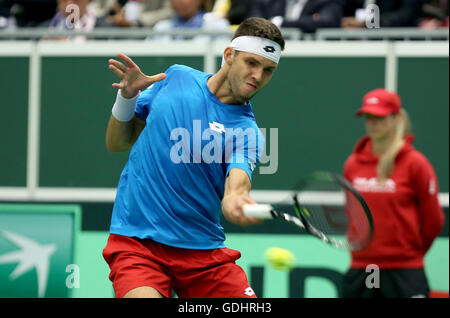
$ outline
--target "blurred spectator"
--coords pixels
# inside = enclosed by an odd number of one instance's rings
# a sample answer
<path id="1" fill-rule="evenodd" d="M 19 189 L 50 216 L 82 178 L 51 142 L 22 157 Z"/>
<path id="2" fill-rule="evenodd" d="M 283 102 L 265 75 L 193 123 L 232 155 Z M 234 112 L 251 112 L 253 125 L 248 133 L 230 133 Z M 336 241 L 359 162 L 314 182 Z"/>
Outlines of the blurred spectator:
<path id="1" fill-rule="evenodd" d="M 364 116 L 366 135 L 360 138 L 344 165 L 343 175 L 362 195 L 370 207 L 373 219 L 374 231 L 370 244 L 360 251 L 352 251 L 350 268 L 344 276 L 341 287 L 341 296 L 347 298 L 422 298 L 429 297 L 429 285 L 424 266 L 424 259 L 445 225 L 445 215 L 439 202 L 439 186 L 434 168 L 427 158 L 413 146 L 414 136 L 411 132 L 411 123 L 407 112 L 403 107 L 401 97 L 396 93 L 381 89 L 373 89 L 363 97 L 360 109 L 356 112 L 356 116 Z M 376 264 L 379 286 L 368 285 L 368 266 Z"/>
<path id="2" fill-rule="evenodd" d="M 145 0 L 142 11 L 138 20 L 136 21 L 139 26 L 149 27 L 153 27 L 156 23 L 165 19 L 169 19 L 173 17 L 175 13 L 174 12 L 171 6 L 170 0 Z"/>
<path id="3" fill-rule="evenodd" d="M 58 10 L 52 19 L 46 21 L 39 26 L 43 27 L 47 27 L 51 30 L 64 30 L 87 31 L 91 31 L 96 27 L 107 27 L 112 26 L 102 18 L 96 16 L 94 12 L 89 6 L 90 0 L 57 0 Z M 58 40 L 68 40 L 72 39 L 76 41 L 81 41 L 85 40 L 85 36 L 78 36 L 74 38 L 63 37 Z M 73 9 L 73 5 L 77 6 L 78 11 Z"/>
<path id="4" fill-rule="evenodd" d="M 116 10 L 121 10 L 122 8 L 128 0 L 91 0 L 89 7 L 95 12 L 96 16 L 101 17 L 105 17 L 110 15 L 114 15 L 116 12 Z"/>
<path id="5" fill-rule="evenodd" d="M 10 11 L 10 7 L 6 2 L 5 4 L 5 0 L 0 0 L 0 29 L 7 28 L 11 27 L 12 24 L 15 24 L 14 22 L 12 23 L 12 19 Z"/>
<path id="6" fill-rule="evenodd" d="M 367 6 L 371 4 L 375 4 L 379 7 L 380 17 L 380 27 L 411 27 L 419 25 L 420 19 L 421 11 L 424 0 L 347 0 L 344 11 L 346 16 L 342 19 L 341 26 L 344 28 L 365 28 L 365 14 L 358 15 L 358 12 L 364 11 Z"/>
<path id="7" fill-rule="evenodd" d="M 166 31 L 178 29 L 201 29 L 207 31 L 229 31 L 229 23 L 226 19 L 222 18 L 214 13 L 210 12 L 212 5 L 211 1 L 207 0 L 171 0 L 171 4 L 175 14 L 174 18 L 161 21 L 156 24 L 153 29 L 155 31 Z M 182 40 L 189 39 L 189 37 L 179 36 L 162 35 L 163 36 L 148 37 L 149 40 L 167 41 L 176 40 Z M 192 38 L 197 41 L 209 41 L 211 38 L 207 35 L 200 35 Z M 216 37 L 213 39 L 228 39 L 228 37 Z"/>
<path id="8" fill-rule="evenodd" d="M 170 4 L 170 0 L 94 0 L 94 7 L 98 16 L 105 17 L 106 21 L 115 26 L 122 27 L 152 27 L 158 22 L 162 20 L 171 18 L 174 14 Z"/>
<path id="9" fill-rule="evenodd" d="M 422 10 L 422 17 L 421 21 L 419 25 L 420 28 L 429 29 L 433 29 L 443 27 L 449 27 L 449 0 L 429 0 L 424 3 Z"/>
<path id="10" fill-rule="evenodd" d="M 224 18 L 228 19 L 229 23 L 233 25 L 238 25 L 243 22 L 246 18 L 251 7 L 253 0 L 216 0 L 213 8 L 213 12 Z"/>
<path id="11" fill-rule="evenodd" d="M 55 14 L 56 8 L 56 0 L 0 0 L 0 29 L 2 27 L 33 27 L 37 26 L 44 21 L 50 18 Z M 5 19 L 1 19 L 2 16 Z"/>
<path id="12" fill-rule="evenodd" d="M 261 17 L 272 20 L 278 27 L 287 28 L 299 28 L 302 32 L 312 33 L 321 28 L 339 27 L 341 19 L 343 15 L 344 0 L 255 0 L 252 5 L 249 13 L 249 17 Z"/>

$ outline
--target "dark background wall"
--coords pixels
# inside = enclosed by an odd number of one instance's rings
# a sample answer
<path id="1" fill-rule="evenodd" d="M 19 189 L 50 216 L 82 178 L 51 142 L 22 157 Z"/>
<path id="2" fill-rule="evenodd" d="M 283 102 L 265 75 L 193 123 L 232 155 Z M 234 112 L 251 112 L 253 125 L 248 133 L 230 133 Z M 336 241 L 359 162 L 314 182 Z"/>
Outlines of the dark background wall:
<path id="1" fill-rule="evenodd" d="M 279 68 L 268 86 L 253 99 L 253 109 L 259 126 L 268 129 L 267 153 L 270 148 L 270 128 L 278 128 L 278 168 L 276 174 L 254 176 L 254 189 L 291 189 L 299 177 L 315 170 L 341 171 L 343 163 L 357 140 L 364 132 L 363 122 L 354 116 L 364 93 L 371 89 L 385 86 L 385 59 L 372 57 L 287 57 L 282 59 Z M 128 154 L 112 154 L 107 152 L 105 145 L 105 131 L 116 92 L 110 85 L 117 79 L 107 68 L 108 56 L 102 57 L 46 57 L 42 58 L 39 185 L 47 187 L 115 187 Z M 400 58 L 398 62 L 398 90 L 411 117 L 416 138 L 415 146 L 426 155 L 435 167 L 439 179 L 441 192 L 449 192 L 449 131 L 448 58 Z M 0 186 L 26 186 L 26 161 L 28 94 L 28 58 L 0 57 L 0 85 L 2 93 L 0 125 L 0 167 Z M 136 57 L 135 60 L 147 74 L 159 73 L 175 63 L 203 69 L 203 56 L 170 57 L 158 56 L 154 57 Z"/>

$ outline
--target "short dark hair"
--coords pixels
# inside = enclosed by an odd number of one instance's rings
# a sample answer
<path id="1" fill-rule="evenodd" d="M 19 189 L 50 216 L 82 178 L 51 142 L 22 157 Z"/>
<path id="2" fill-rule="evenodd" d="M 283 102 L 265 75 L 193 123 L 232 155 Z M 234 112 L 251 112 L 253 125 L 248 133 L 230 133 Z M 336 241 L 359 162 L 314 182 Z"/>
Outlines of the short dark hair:
<path id="1" fill-rule="evenodd" d="M 232 40 L 240 36 L 255 36 L 265 38 L 273 41 L 279 44 L 283 51 L 285 47 L 285 41 L 278 27 L 270 21 L 262 18 L 257 17 L 253 17 L 245 20 L 240 24 L 238 28 L 235 32 Z"/>

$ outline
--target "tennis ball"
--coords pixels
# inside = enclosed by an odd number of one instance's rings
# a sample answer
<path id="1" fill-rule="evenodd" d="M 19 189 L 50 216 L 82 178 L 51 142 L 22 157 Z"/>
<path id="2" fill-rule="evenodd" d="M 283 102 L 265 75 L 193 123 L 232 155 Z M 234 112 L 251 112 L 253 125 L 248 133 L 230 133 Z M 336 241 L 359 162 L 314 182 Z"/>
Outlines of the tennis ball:
<path id="1" fill-rule="evenodd" d="M 288 250 L 276 247 L 271 247 L 266 250 L 264 254 L 265 254 L 265 258 L 269 263 L 272 268 L 283 271 L 288 271 L 292 269 L 295 261 L 295 257 L 292 252 Z"/>

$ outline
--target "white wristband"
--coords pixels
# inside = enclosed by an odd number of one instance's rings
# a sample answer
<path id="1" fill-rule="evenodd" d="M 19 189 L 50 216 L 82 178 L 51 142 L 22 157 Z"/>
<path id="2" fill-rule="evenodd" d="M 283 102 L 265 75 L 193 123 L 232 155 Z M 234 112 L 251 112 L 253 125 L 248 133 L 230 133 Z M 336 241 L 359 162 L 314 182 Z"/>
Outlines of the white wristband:
<path id="1" fill-rule="evenodd" d="M 118 120 L 122 122 L 127 122 L 131 120 L 133 118 L 135 111 L 139 95 L 139 93 L 134 97 L 129 99 L 125 98 L 121 95 L 121 90 L 118 90 L 118 91 L 115 103 L 113 106 L 112 111 L 112 115 Z"/>

